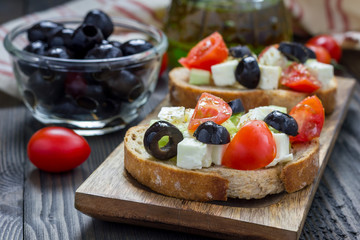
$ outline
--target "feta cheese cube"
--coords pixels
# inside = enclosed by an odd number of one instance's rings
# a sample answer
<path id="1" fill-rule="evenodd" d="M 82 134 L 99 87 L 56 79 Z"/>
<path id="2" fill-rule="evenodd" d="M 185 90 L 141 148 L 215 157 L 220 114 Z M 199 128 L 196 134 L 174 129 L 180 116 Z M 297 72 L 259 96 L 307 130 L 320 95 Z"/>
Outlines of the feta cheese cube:
<path id="1" fill-rule="evenodd" d="M 221 165 L 222 159 L 223 156 L 226 149 L 228 145 L 229 144 L 224 144 L 222 145 L 209 145 L 212 149 L 211 153 L 212 152 L 211 156 L 212 162 L 216 165 Z"/>
<path id="2" fill-rule="evenodd" d="M 233 60 L 229 61 L 211 66 L 211 70 L 213 77 L 213 78 L 215 85 L 220 86 L 230 86 L 234 84 L 235 84 L 236 80 L 235 75 L 235 70 L 238 64 L 238 60 Z"/>
<path id="3" fill-rule="evenodd" d="M 312 75 L 313 75 L 321 82 L 322 86 L 323 90 L 324 89 L 328 88 L 331 80 L 334 76 L 334 69 L 332 65 L 319 62 L 315 60 L 310 60 L 306 61 L 305 65 Z"/>
<path id="4" fill-rule="evenodd" d="M 248 122 L 252 120 L 264 120 L 267 115 L 276 110 L 286 113 L 286 108 L 282 107 L 274 106 L 262 106 L 264 107 L 259 107 L 252 109 L 247 113 L 240 117 L 240 119 L 239 123 L 237 127 L 238 129 L 243 126 Z"/>
<path id="5" fill-rule="evenodd" d="M 287 60 L 285 56 L 276 48 L 274 47 L 270 47 L 261 57 L 258 62 L 262 65 L 274 66 L 278 66 L 282 68 L 283 69 L 285 68 L 287 64 Z"/>
<path id="6" fill-rule="evenodd" d="M 162 107 L 158 115 L 158 118 L 161 120 L 167 121 L 173 124 L 183 123 L 185 118 L 185 107 Z"/>
<path id="7" fill-rule="evenodd" d="M 208 149 L 206 144 L 200 142 L 193 138 L 184 138 L 179 144 L 178 142 L 177 153 L 177 167 L 178 167 L 186 169 L 201 169 L 203 164 L 204 159 L 208 154 Z"/>
<path id="8" fill-rule="evenodd" d="M 263 65 L 259 64 L 260 72 L 260 81 L 258 85 L 258 88 L 267 90 L 270 89 L 276 89 L 278 88 L 279 80 L 280 79 L 282 70 L 281 67 L 277 66 L 271 66 Z"/>
<path id="9" fill-rule="evenodd" d="M 275 159 L 269 164 L 265 167 L 271 167 L 277 165 L 278 163 L 292 161 L 293 159 L 293 154 L 288 151 L 290 151 L 289 146 L 289 136 L 284 133 L 273 133 L 273 136 L 276 143 L 276 147 L 277 153 Z"/>

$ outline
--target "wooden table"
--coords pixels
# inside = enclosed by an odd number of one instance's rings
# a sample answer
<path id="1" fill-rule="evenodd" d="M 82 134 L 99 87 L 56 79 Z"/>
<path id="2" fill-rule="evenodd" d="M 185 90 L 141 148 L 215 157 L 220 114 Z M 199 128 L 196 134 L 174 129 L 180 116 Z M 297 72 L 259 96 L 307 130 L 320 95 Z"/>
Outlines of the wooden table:
<path id="1" fill-rule="evenodd" d="M 169 239 L 209 239 L 200 236 L 183 233 L 101 221 L 87 216 L 78 211 L 74 207 L 74 193 L 79 186 L 121 142 L 124 136 L 125 130 L 103 136 L 87 137 L 92 150 L 89 159 L 79 167 L 70 172 L 59 174 L 52 174 L 40 171 L 29 162 L 26 153 L 26 146 L 32 134 L 43 126 L 33 119 L 31 115 L 21 102 L 0 92 L 0 239 Z M 351 101 L 347 115 L 307 217 L 300 239 L 360 239 L 360 126 L 360 86 L 357 82 L 353 99 Z M 166 79 L 162 78 L 159 83 L 156 92 L 146 106 L 141 116 L 133 125 L 138 122 L 163 99 L 167 92 Z M 360 58 L 349 53 L 344 56 L 344 63 L 353 74 L 360 77 L 360 70 L 352 64 Z"/>

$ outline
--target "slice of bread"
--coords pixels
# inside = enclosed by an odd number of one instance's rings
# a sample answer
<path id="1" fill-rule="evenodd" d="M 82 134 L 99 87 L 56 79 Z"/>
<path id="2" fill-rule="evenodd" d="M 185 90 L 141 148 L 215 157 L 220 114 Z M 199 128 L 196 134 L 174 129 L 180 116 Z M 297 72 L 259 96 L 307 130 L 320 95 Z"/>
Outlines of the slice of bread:
<path id="1" fill-rule="evenodd" d="M 219 200 L 226 201 L 227 198 L 256 199 L 262 198 L 269 194 L 274 194 L 279 193 L 285 190 L 290 193 L 297 191 L 312 183 L 317 174 L 319 167 L 319 140 L 315 139 L 309 143 L 301 144 L 293 144 L 292 149 L 294 156 L 294 161 L 286 164 L 273 167 L 247 171 L 232 169 L 220 166 L 214 166 L 197 170 L 190 170 L 178 168 L 174 160 L 161 161 L 157 160 L 147 153 L 143 145 L 143 137 L 148 126 L 137 126 L 129 129 L 126 134 L 124 141 L 125 165 L 126 170 L 139 182 L 144 185 L 157 192 L 165 195 L 188 200 L 205 201 Z"/>
<path id="2" fill-rule="evenodd" d="M 311 94 L 298 92 L 285 89 L 268 90 L 254 89 L 239 89 L 228 87 L 206 86 L 189 85 L 189 70 L 185 68 L 173 68 L 169 74 L 169 83 L 170 103 L 175 106 L 183 106 L 187 108 L 195 108 L 198 99 L 203 92 L 207 92 L 223 99 L 228 102 L 235 99 L 239 98 L 241 99 L 246 110 L 261 106 L 274 105 L 286 107 L 289 111 L 298 103 L 306 97 L 314 94 L 318 96 L 322 102 L 326 114 L 331 114 L 334 110 L 337 85 L 336 77 L 332 79 L 330 85 L 327 89 L 321 89 Z"/>

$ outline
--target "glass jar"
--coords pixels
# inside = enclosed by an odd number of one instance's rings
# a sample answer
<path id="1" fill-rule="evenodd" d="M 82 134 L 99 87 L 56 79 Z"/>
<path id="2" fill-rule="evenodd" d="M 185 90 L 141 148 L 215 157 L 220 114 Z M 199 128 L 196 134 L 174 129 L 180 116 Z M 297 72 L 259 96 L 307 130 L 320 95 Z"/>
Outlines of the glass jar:
<path id="1" fill-rule="evenodd" d="M 169 45 L 168 53 L 170 62 L 170 67 L 174 67 L 179 65 L 177 61 L 182 57 L 187 55 L 190 49 L 198 42 L 205 37 L 216 31 L 222 35 L 228 47 L 239 45 L 248 45 L 255 53 L 259 53 L 265 46 L 283 41 L 290 41 L 292 36 L 290 16 L 286 9 L 282 0 L 224 0 L 220 1 L 216 0 L 173 0 L 169 10 L 167 22 L 165 26 L 165 31 L 168 37 Z"/>

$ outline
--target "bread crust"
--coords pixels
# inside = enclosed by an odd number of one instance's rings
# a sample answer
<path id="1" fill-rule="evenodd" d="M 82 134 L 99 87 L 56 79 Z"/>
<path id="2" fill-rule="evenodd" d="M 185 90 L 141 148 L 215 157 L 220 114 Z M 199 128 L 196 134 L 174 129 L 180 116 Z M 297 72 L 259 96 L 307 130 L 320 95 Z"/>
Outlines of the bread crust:
<path id="1" fill-rule="evenodd" d="M 322 102 L 326 114 L 331 114 L 334 110 L 335 107 L 337 83 L 336 78 L 333 78 L 329 88 L 319 90 L 314 93 L 304 93 L 283 89 L 270 90 L 252 89 L 237 89 L 228 87 L 202 86 L 192 85 L 188 83 L 189 75 L 189 70 L 185 68 L 173 68 L 169 74 L 169 84 L 170 104 L 177 106 L 183 106 L 187 108 L 194 108 L 198 99 L 203 92 L 207 92 L 223 99 L 228 102 L 229 101 L 239 98 L 241 99 L 246 110 L 261 106 L 274 105 L 286 107 L 289 110 L 306 97 L 314 94 L 318 96 Z"/>
<path id="2" fill-rule="evenodd" d="M 145 150 L 143 146 L 143 136 L 148 126 L 137 126 L 129 129 L 126 134 L 124 141 L 125 165 L 126 170 L 139 182 L 157 192 L 165 195 L 187 200 L 206 201 L 217 200 L 226 201 L 228 197 L 245 199 L 262 198 L 267 195 L 279 193 L 283 191 L 292 192 L 299 190 L 312 183 L 317 174 L 319 166 L 319 141 L 316 139 L 306 144 L 293 144 L 293 152 L 295 161 L 289 163 L 285 165 L 278 165 L 274 167 L 248 171 L 232 169 L 220 166 L 214 166 L 197 170 L 189 170 L 176 167 L 175 162 L 171 160 L 167 161 L 159 161 L 150 156 Z"/>

